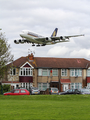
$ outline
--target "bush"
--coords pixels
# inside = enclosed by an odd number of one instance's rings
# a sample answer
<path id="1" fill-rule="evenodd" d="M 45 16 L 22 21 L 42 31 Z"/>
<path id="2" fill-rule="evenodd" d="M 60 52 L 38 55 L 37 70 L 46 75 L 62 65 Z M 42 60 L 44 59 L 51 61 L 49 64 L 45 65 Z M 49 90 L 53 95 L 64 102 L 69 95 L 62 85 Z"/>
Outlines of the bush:
<path id="1" fill-rule="evenodd" d="M 10 85 L 4 85 L 6 84 L 2 85 L 3 91 L 3 93 L 6 92 L 10 91 Z M 0 86 L 0 95 L 2 91 L 1 88 L 1 84 Z"/>

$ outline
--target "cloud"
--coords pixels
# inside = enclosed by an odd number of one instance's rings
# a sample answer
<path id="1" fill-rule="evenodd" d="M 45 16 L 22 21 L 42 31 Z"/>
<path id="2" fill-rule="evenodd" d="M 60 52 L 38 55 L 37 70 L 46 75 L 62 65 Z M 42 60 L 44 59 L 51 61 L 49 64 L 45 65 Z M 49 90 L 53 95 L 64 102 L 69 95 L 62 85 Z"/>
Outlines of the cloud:
<path id="1" fill-rule="evenodd" d="M 75 50 L 70 53 L 70 56 L 73 57 L 84 58 L 82 57 L 89 58 L 90 58 L 90 49 L 82 49 L 78 50 Z"/>
<path id="2" fill-rule="evenodd" d="M 68 48 L 64 46 L 55 46 L 49 50 L 47 54 L 49 56 L 63 56 L 69 52 L 69 48 Z"/>

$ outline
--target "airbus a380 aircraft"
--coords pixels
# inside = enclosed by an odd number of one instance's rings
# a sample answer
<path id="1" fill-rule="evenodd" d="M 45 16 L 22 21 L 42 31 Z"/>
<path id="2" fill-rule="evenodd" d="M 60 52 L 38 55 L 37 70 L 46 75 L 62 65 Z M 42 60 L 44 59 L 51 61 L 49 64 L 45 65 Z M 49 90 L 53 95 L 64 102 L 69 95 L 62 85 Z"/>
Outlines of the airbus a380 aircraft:
<path id="1" fill-rule="evenodd" d="M 34 42 L 35 44 L 36 42 L 37 46 L 41 46 L 40 45 L 42 46 L 54 44 L 61 42 L 69 42 L 69 38 L 73 37 L 84 36 L 83 34 L 79 35 L 67 36 L 61 36 L 57 37 L 56 35 L 57 35 L 58 28 L 55 28 L 54 32 L 52 33 L 51 37 L 44 37 L 34 33 L 30 32 L 26 30 L 23 30 L 20 34 L 20 35 L 22 38 L 23 39 L 15 40 L 14 39 L 14 43 L 18 44 L 21 43 L 32 43 L 32 46 L 35 46 Z"/>

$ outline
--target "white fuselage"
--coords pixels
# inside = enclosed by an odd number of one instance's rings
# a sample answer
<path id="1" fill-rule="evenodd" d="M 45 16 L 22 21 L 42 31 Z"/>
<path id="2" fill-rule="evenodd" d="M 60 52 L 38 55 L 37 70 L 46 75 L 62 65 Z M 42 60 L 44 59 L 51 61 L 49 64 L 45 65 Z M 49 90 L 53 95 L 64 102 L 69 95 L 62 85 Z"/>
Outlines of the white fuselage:
<path id="1" fill-rule="evenodd" d="M 32 32 L 30 32 L 27 30 L 23 30 L 20 34 L 20 35 L 22 38 L 26 38 L 26 39 L 31 41 L 33 43 L 38 43 L 37 39 L 39 38 L 43 38 L 43 37 L 39 35 Z M 42 43 L 42 42 L 39 41 L 39 43 L 43 44 Z"/>

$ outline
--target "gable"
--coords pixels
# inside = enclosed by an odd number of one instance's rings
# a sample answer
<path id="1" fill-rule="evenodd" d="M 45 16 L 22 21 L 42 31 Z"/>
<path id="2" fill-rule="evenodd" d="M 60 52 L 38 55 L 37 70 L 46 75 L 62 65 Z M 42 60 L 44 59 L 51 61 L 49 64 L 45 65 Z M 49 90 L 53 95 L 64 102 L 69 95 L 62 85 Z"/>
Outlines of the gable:
<path id="1" fill-rule="evenodd" d="M 28 63 L 23 66 L 24 67 L 31 67 Z"/>
<path id="2" fill-rule="evenodd" d="M 20 68 L 26 67 L 33 68 L 35 68 L 28 62 L 27 62 L 23 64 Z"/>

